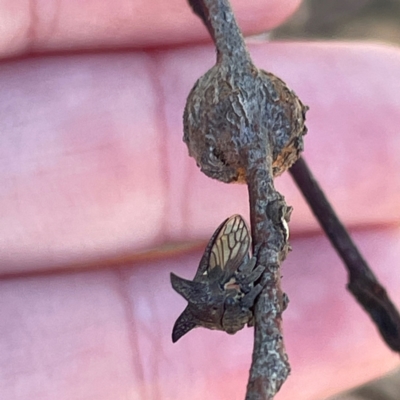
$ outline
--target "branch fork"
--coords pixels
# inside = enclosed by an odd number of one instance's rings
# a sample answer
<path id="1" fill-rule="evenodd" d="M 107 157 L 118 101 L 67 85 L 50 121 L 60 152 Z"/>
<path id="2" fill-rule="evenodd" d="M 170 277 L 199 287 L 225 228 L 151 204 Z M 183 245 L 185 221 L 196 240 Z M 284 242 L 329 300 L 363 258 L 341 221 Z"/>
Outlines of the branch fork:
<path id="1" fill-rule="evenodd" d="M 222 223 L 210 240 L 193 281 L 187 281 L 172 274 L 171 279 L 174 289 L 188 300 L 188 306 L 178 319 L 174 327 L 173 338 L 174 342 L 197 325 L 233 333 L 247 325 L 254 326 L 254 347 L 246 400 L 272 400 L 290 373 L 290 367 L 284 345 L 282 331 L 282 314 L 288 303 L 288 298 L 280 288 L 280 267 L 290 249 L 288 225 L 292 208 L 286 205 L 284 197 L 275 190 L 273 179 L 291 167 L 291 172 L 310 205 L 349 269 L 350 282 L 348 287 L 377 325 L 382 336 L 393 350 L 400 351 L 400 316 L 384 290 L 359 254 L 347 233 L 336 217 L 302 159 L 297 162 L 303 149 L 303 137 L 306 133 L 305 120 L 306 107 L 284 82 L 272 74 L 256 68 L 248 52 L 228 0 L 189 0 L 190 5 L 206 26 L 216 46 L 217 63 L 196 82 L 188 97 L 184 113 L 184 141 L 200 169 L 208 176 L 226 183 L 247 183 L 250 203 L 251 237 L 241 216 L 234 216 Z M 248 253 L 252 237 L 253 257 Z M 240 283 L 245 281 L 250 285 L 247 289 Z"/>
<path id="2" fill-rule="evenodd" d="M 247 183 L 250 202 L 251 235 L 253 242 L 253 252 L 257 260 L 256 268 L 263 267 L 263 272 L 258 281 L 262 288 L 254 307 L 255 343 L 246 399 L 272 399 L 287 377 L 290 369 L 283 342 L 281 319 L 287 300 L 280 287 L 280 266 L 289 251 L 287 222 L 290 215 L 290 208 L 286 205 L 283 197 L 274 189 L 273 178 L 288 169 L 298 158 L 303 148 L 302 136 L 306 133 L 305 114 L 307 109 L 283 81 L 272 74 L 259 69 L 252 62 L 228 0 L 188 0 L 194 12 L 201 18 L 211 35 L 216 47 L 217 57 L 216 64 L 196 82 L 188 97 L 184 113 L 184 141 L 201 170 L 208 176 L 226 183 Z"/>

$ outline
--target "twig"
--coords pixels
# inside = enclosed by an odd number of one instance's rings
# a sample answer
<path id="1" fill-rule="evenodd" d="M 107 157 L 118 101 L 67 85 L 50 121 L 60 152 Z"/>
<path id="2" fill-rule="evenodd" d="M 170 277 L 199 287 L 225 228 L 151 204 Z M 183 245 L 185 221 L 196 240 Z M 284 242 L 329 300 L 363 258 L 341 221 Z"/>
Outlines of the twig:
<path id="1" fill-rule="evenodd" d="M 280 286 L 280 267 L 288 252 L 287 229 L 291 208 L 286 206 L 284 199 L 274 188 L 273 178 L 289 168 L 297 160 L 302 149 L 302 137 L 306 131 L 304 124 L 306 108 L 278 77 L 254 67 L 228 0 L 189 0 L 189 4 L 206 26 L 216 46 L 217 64 L 198 80 L 188 97 L 184 113 L 184 140 L 201 170 L 208 176 L 226 183 L 235 182 L 248 183 L 254 258 L 243 268 L 255 279 L 248 304 L 256 298 L 254 310 L 254 347 L 246 400 L 272 400 L 291 371 L 284 346 L 281 327 L 282 313 L 286 307 L 287 299 Z M 193 282 L 172 275 L 172 283 L 175 289 L 188 300 L 188 306 L 175 323 L 173 341 L 198 325 L 234 333 L 246 323 L 251 324 L 253 319 L 250 309 L 242 308 L 236 295 L 240 289 L 228 289 L 222 294 L 220 288 L 230 287 L 232 277 L 238 277 L 236 272 L 228 274 L 221 269 L 225 264 L 210 266 L 210 254 L 216 246 L 225 251 L 219 235 L 221 231 L 225 241 L 230 243 L 232 221 L 241 221 L 241 217 L 235 216 L 224 222 L 212 236 Z M 367 266 L 307 169 L 305 162 L 301 160 L 290 170 L 317 217 L 348 267 L 350 279 L 348 288 L 374 320 L 387 343 L 394 351 L 399 351 L 400 317 L 384 290 Z M 234 269 L 246 258 L 247 247 L 242 243 L 240 258 L 229 265 Z M 234 257 L 233 246 L 229 257 Z M 229 313 L 223 307 L 229 304 Z"/>
<path id="2" fill-rule="evenodd" d="M 194 12 L 201 18 L 213 38 L 217 52 L 217 64 L 197 81 L 188 97 L 184 115 L 184 139 L 189 149 L 189 154 L 196 159 L 198 165 L 207 176 L 225 182 L 246 182 L 249 190 L 253 252 L 257 259 L 257 268 L 262 266 L 264 271 L 260 279 L 263 289 L 255 304 L 255 339 L 252 363 L 246 398 L 247 400 L 272 399 L 288 376 L 290 369 L 284 347 L 281 329 L 281 321 L 286 302 L 280 286 L 280 265 L 288 253 L 287 224 L 291 209 L 287 207 L 282 196 L 274 188 L 273 177 L 288 169 L 298 157 L 302 147 L 302 136 L 306 131 L 304 123 L 306 109 L 294 93 L 289 90 L 283 81 L 271 74 L 256 68 L 252 62 L 228 0 L 188 0 Z"/>
<path id="3" fill-rule="evenodd" d="M 384 289 L 375 276 L 353 242 L 347 231 L 341 223 L 309 169 L 301 157 L 290 169 L 290 173 L 304 196 L 317 219 L 344 263 L 349 275 L 348 289 L 373 320 L 386 344 L 393 350 L 400 353 L 400 315 Z"/>
<path id="4" fill-rule="evenodd" d="M 279 390 L 290 372 L 290 366 L 285 352 L 281 327 L 282 313 L 286 306 L 280 284 L 280 266 L 288 251 L 287 232 L 283 220 L 288 220 L 291 209 L 287 208 L 283 198 L 274 188 L 271 174 L 264 169 L 255 167 L 251 169 L 248 178 L 252 234 L 254 249 L 260 264 L 267 267 L 262 277 L 261 282 L 264 288 L 256 303 L 255 310 L 255 321 L 254 346 L 249 380 L 247 388 L 246 400 L 261 399 L 272 399 Z"/>

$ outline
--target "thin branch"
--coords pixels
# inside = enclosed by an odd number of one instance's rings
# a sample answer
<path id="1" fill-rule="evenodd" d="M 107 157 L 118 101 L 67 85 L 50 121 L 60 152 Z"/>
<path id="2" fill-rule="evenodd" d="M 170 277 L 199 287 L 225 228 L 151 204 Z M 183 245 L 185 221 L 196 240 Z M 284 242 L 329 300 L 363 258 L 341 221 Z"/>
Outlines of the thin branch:
<path id="1" fill-rule="evenodd" d="M 302 137 L 306 131 L 304 124 L 306 108 L 283 81 L 271 74 L 255 67 L 248 52 L 228 0 L 189 0 L 192 9 L 201 19 L 210 33 L 216 46 L 217 63 L 198 80 L 188 96 L 184 114 L 184 139 L 190 154 L 204 173 L 208 176 L 226 183 L 235 182 L 247 183 L 249 192 L 253 253 L 257 260 L 256 271 L 264 270 L 260 278 L 262 289 L 254 308 L 254 347 L 246 400 L 272 400 L 288 376 L 290 368 L 284 346 L 281 327 L 282 317 L 287 301 L 280 287 L 280 267 L 288 252 L 287 229 L 291 208 L 286 206 L 284 199 L 274 188 L 273 178 L 288 169 L 298 158 L 303 146 Z M 334 245 L 348 265 L 350 280 L 348 287 L 377 324 L 383 337 L 394 350 L 399 351 L 400 318 L 389 298 L 364 261 L 335 215 L 307 169 L 304 161 L 300 160 L 291 170 L 293 175 Z M 179 320 L 180 334 L 192 329 L 197 324 L 187 313 Z M 201 307 L 202 315 L 209 315 L 208 303 L 196 295 L 197 306 Z M 181 281 L 181 295 L 190 283 Z"/>
<path id="2" fill-rule="evenodd" d="M 400 353 L 400 315 L 384 288 L 379 282 L 357 248 L 343 225 L 338 218 L 302 157 L 291 167 L 290 172 L 297 185 L 303 194 L 317 219 L 344 263 L 349 275 L 348 289 L 371 318 L 377 327 L 383 339 L 392 350 Z"/>
<path id="3" fill-rule="evenodd" d="M 283 342 L 281 323 L 286 301 L 280 286 L 280 266 L 288 251 L 286 223 L 289 219 L 290 211 L 283 198 L 274 188 L 273 178 L 289 168 L 298 157 L 302 147 L 302 137 L 306 130 L 304 124 L 306 108 L 282 80 L 254 66 L 228 0 L 188 0 L 193 10 L 200 17 L 212 36 L 217 50 L 217 63 L 198 80 L 188 97 L 184 113 L 184 140 L 201 170 L 208 176 L 226 183 L 235 182 L 247 183 L 249 192 L 251 225 L 254 254 L 257 258 L 257 268 L 263 268 L 264 272 L 260 279 L 263 289 L 255 304 L 255 338 L 252 362 L 246 400 L 272 399 L 288 376 L 290 369 Z"/>
<path id="4" fill-rule="evenodd" d="M 255 167 L 249 169 L 247 180 L 249 193 L 252 235 L 254 251 L 259 265 L 264 265 L 266 269 L 261 279 L 263 290 L 256 302 L 255 311 L 254 344 L 251 369 L 247 387 L 246 400 L 267 399 L 272 399 L 285 381 L 290 372 L 290 367 L 284 346 L 282 331 L 282 314 L 286 306 L 284 299 L 280 281 L 281 273 L 280 267 L 288 252 L 287 233 L 283 219 L 287 220 L 291 210 L 286 205 L 283 197 L 274 189 L 272 174 L 264 168 Z"/>

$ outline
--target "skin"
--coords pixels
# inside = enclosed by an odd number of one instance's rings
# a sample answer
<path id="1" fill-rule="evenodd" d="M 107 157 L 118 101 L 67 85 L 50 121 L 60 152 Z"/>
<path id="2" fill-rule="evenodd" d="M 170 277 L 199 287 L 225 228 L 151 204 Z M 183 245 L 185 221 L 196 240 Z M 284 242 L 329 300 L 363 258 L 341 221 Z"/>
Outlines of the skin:
<path id="1" fill-rule="evenodd" d="M 37 2 L 35 13 L 26 1 L 0 1 L 3 34 L 0 46 L 0 113 L 0 272 L 0 377 L 0 396 L 10 400 L 85 399 L 243 399 L 252 346 L 252 329 L 246 329 L 233 336 L 197 328 L 173 346 L 170 336 L 173 323 L 186 304 L 170 287 L 169 272 L 192 279 L 206 241 L 224 218 L 238 212 L 248 218 L 246 187 L 220 184 L 201 175 L 182 142 L 182 115 L 185 99 L 195 80 L 215 61 L 212 44 L 198 45 L 208 34 L 183 1 L 174 1 L 168 10 L 156 14 L 158 0 L 141 2 L 134 11 L 129 1 L 111 2 Z M 368 44 L 254 43 L 249 48 L 257 65 L 282 77 L 310 108 L 307 116 L 306 159 L 343 220 L 356 230 L 355 240 L 395 301 L 400 306 L 398 205 L 400 199 L 398 127 L 400 123 L 398 93 L 400 89 L 400 50 Z M 283 265 L 283 287 L 291 299 L 284 317 L 284 334 L 293 372 L 276 399 L 322 399 L 398 367 L 398 358 L 383 345 L 372 324 L 345 290 L 346 275 L 339 260 L 327 242 L 288 176 L 278 179 L 277 186 L 294 210 L 290 226 L 293 251 Z M 298 1 L 233 1 L 239 22 L 246 33 L 255 33 L 279 24 L 298 6 Z M 41 50 L 40 56 L 11 59 L 10 55 L 27 55 L 27 49 Z M 177 245 L 165 248 L 170 243 L 189 243 L 182 252 Z M 191 46 L 174 46 L 183 41 Z M 152 15 L 151 24 L 143 16 Z M 134 49 L 121 49 L 131 43 Z"/>

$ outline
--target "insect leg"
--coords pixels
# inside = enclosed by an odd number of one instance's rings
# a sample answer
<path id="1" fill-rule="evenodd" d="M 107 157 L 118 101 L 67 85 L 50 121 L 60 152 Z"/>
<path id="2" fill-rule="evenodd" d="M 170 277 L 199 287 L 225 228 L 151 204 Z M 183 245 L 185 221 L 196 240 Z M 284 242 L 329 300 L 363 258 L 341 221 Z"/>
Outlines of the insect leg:
<path id="1" fill-rule="evenodd" d="M 250 308 L 253 307 L 255 300 L 257 297 L 261 292 L 263 288 L 261 284 L 258 284 L 253 288 L 242 298 L 240 303 L 242 307 L 246 308 Z"/>

